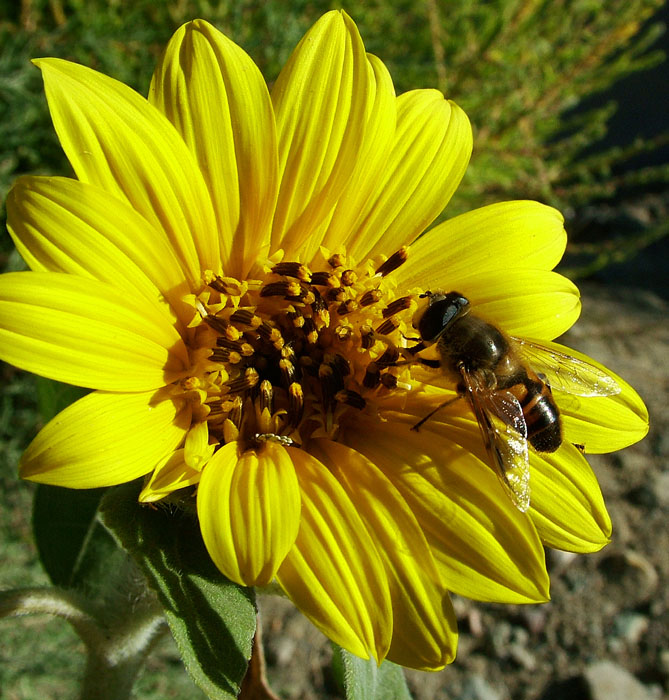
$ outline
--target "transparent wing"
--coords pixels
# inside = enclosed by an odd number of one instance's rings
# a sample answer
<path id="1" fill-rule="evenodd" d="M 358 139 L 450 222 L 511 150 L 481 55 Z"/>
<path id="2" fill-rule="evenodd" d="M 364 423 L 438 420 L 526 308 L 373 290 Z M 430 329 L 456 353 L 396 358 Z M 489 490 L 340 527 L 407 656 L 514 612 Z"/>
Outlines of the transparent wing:
<path id="1" fill-rule="evenodd" d="M 530 490 L 529 479 L 530 475 L 526 425 L 520 404 L 516 398 L 508 392 L 491 393 L 482 386 L 476 375 L 461 368 L 461 372 L 467 397 L 477 420 L 491 465 L 519 511 L 525 512 L 530 507 Z M 496 422 L 495 417 L 502 423 Z"/>
<path id="2" fill-rule="evenodd" d="M 522 339 L 513 337 L 513 341 L 517 344 L 520 353 L 534 370 L 545 375 L 547 381 L 551 388 L 574 395 L 587 397 L 600 396 L 611 396 L 620 393 L 621 389 L 614 379 L 597 367 L 587 362 L 556 350 Z"/>

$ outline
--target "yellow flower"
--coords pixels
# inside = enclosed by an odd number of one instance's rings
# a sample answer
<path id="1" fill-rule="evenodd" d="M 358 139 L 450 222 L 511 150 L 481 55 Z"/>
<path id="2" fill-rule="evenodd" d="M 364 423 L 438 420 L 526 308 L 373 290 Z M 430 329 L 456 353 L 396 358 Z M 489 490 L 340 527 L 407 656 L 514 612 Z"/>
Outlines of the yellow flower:
<path id="1" fill-rule="evenodd" d="M 470 403 L 457 400 L 415 430 L 410 429 L 455 391 L 455 383 L 403 349 L 415 345 L 412 321 L 422 291 L 457 289 L 480 315 L 508 334 L 548 345 L 579 316 L 578 292 L 572 283 L 551 271 L 565 250 L 562 216 L 552 208 L 526 201 L 492 205 L 448 221 L 419 237 L 446 205 L 466 169 L 473 139 L 464 112 L 435 90 L 416 90 L 396 97 L 390 76 L 378 58 L 367 54 L 354 24 L 345 13 L 331 12 L 322 17 L 301 41 L 270 92 L 249 56 L 201 19 L 179 28 L 156 69 L 147 101 L 126 86 L 85 67 L 57 59 L 39 59 L 54 125 L 77 178 L 27 177 L 19 179 L 8 196 L 9 230 L 31 270 L 0 277 L 0 353 L 4 359 L 31 372 L 96 390 L 54 417 L 28 448 L 19 466 L 23 478 L 75 488 L 105 487 L 145 476 L 142 502 L 156 501 L 186 487 L 197 487 L 197 510 L 205 545 L 222 573 L 243 585 L 264 585 L 275 579 L 300 609 L 331 639 L 358 655 L 424 669 L 439 669 L 454 658 L 457 636 L 448 590 L 481 600 L 521 603 L 549 598 L 542 544 L 575 551 L 595 551 L 607 542 L 611 525 L 595 478 L 576 443 L 593 452 L 618 449 L 643 437 L 648 419 L 639 397 L 620 379 L 618 395 L 574 399 L 555 394 L 563 415 L 564 443 L 555 453 L 531 452 L 531 509 L 517 509 L 491 466 Z"/>

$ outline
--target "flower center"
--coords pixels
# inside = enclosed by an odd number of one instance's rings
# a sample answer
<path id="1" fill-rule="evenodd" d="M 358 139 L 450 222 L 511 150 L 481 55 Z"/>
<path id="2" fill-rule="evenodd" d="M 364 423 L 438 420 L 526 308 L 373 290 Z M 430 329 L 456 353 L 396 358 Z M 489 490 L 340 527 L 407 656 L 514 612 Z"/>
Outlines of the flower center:
<path id="1" fill-rule="evenodd" d="M 298 262 L 283 261 L 266 270 L 265 280 L 241 280 L 212 276 L 205 290 L 191 301 L 198 313 L 192 323 L 193 375 L 181 382 L 180 389 L 195 398 L 194 420 L 207 420 L 209 434 L 223 443 L 242 439 L 250 448 L 270 439 L 301 446 L 312 437 L 336 437 L 342 416 L 353 411 L 372 411 L 373 397 L 403 389 L 402 374 L 404 368 L 397 346 L 408 327 L 415 302 L 412 296 L 397 297 L 386 276 L 406 260 L 406 249 L 402 249 L 384 261 L 372 260 L 356 267 L 340 253 L 323 260 L 323 269 L 315 271 Z"/>

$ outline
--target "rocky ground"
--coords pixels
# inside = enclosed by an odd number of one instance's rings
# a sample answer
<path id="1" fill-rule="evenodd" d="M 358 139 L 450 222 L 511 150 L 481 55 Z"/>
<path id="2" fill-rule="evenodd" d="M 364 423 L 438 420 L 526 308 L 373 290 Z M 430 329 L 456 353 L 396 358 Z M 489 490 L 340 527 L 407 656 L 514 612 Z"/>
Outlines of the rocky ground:
<path id="1" fill-rule="evenodd" d="M 598 554 L 583 555 L 549 552 L 552 602 L 541 606 L 482 605 L 463 599 L 454 600 L 461 630 L 458 657 L 451 666 L 439 674 L 408 672 L 408 679 L 415 698 L 424 700 L 655 700 L 669 696 L 669 546 L 667 518 L 669 511 L 669 413 L 666 406 L 669 384 L 669 331 L 666 302 L 657 294 L 637 288 L 592 284 L 581 285 L 584 302 L 583 316 L 564 342 L 599 359 L 629 381 L 645 399 L 651 415 L 651 432 L 644 442 L 613 455 L 590 457 L 600 481 L 614 525 L 612 543 Z M 284 600 L 261 600 L 270 684 L 281 697 L 297 700 L 340 697 L 329 670 L 330 648 L 326 640 Z"/>

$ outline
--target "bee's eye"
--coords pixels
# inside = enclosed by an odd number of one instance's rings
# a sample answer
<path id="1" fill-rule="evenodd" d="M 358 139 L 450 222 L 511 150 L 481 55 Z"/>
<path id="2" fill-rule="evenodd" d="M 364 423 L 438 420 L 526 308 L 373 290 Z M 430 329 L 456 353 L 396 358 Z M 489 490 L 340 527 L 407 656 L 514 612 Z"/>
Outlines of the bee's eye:
<path id="1" fill-rule="evenodd" d="M 427 342 L 435 340 L 442 333 L 458 318 L 469 311 L 469 301 L 457 292 L 452 292 L 447 294 L 436 296 L 432 296 L 428 307 L 418 323 L 418 329 L 422 339 Z"/>

